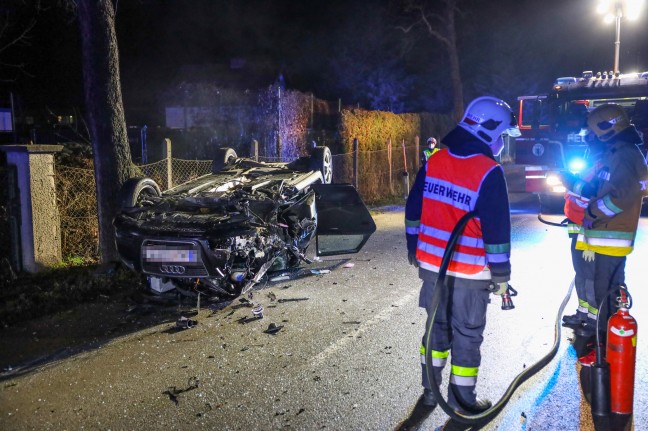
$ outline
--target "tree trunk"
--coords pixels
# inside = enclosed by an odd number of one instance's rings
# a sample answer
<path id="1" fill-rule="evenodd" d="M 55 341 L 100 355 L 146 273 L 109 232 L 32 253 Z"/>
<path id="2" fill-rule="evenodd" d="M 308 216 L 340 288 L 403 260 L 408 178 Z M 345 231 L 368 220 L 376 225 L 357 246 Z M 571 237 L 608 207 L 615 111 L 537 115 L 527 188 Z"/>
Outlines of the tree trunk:
<path id="1" fill-rule="evenodd" d="M 459 57 L 456 38 L 455 16 L 457 8 L 457 2 L 453 0 L 447 1 L 444 13 L 446 29 L 445 33 L 447 42 L 446 46 L 449 58 L 449 69 L 453 90 L 453 121 L 461 121 L 464 109 L 463 90 L 463 85 L 461 77 Z"/>
<path id="2" fill-rule="evenodd" d="M 78 0 L 78 15 L 82 45 L 82 59 L 85 102 L 93 148 L 99 228 L 99 240 L 101 263 L 119 260 L 115 245 L 112 221 L 118 209 L 118 195 L 120 187 L 133 173 L 121 92 L 118 47 L 115 28 L 115 13 L 112 0 Z"/>

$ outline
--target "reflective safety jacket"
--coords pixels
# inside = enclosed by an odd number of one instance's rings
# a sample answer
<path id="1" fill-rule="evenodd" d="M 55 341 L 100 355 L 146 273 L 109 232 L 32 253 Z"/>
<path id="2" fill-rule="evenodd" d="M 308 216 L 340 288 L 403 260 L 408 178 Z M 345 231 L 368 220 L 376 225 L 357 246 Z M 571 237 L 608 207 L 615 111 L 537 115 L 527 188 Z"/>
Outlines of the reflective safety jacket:
<path id="1" fill-rule="evenodd" d="M 424 162 L 428 162 L 427 161 L 432 155 L 440 150 L 440 149 L 435 147 L 435 148 L 432 149 L 428 148 L 424 149 L 423 154 L 423 156 Z"/>
<path id="2" fill-rule="evenodd" d="M 447 275 L 468 279 L 485 280 L 491 279 L 495 282 L 509 281 L 510 275 L 510 219 L 507 190 L 502 168 L 494 159 L 488 146 L 460 128 L 450 133 L 443 141 L 448 147 L 437 152 L 430 157 L 430 163 L 419 171 L 406 203 L 406 233 L 409 253 L 415 252 L 421 271 L 439 272 L 441 261 L 452 231 L 461 217 L 474 209 L 477 216 L 469 221 L 458 241 L 448 269 Z"/>
<path id="3" fill-rule="evenodd" d="M 580 250 L 591 250 L 597 253 L 612 256 L 626 256 L 632 252 L 640 214 L 643 196 L 646 192 L 648 187 L 648 170 L 644 159 L 638 147 L 633 142 L 639 139 L 634 128 L 626 129 L 629 133 L 622 132 L 617 140 L 610 144 L 602 160 L 603 168 L 598 172 L 599 185 L 596 195 L 591 199 L 584 217 L 594 221 L 592 229 L 581 228 L 578 237 L 576 248 Z"/>
<path id="4" fill-rule="evenodd" d="M 584 212 L 588 205 L 589 199 L 583 197 L 572 192 L 567 192 L 565 195 L 565 199 L 564 212 L 569 221 L 567 225 L 569 235 L 572 236 L 578 233 L 583 222 Z"/>

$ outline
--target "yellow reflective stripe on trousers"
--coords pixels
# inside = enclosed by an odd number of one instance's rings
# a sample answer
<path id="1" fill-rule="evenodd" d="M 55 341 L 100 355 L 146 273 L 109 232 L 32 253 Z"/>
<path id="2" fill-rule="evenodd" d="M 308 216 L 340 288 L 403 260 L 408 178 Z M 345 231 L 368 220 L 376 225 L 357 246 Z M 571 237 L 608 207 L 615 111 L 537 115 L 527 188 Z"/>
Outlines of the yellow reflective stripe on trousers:
<path id="1" fill-rule="evenodd" d="M 432 362 L 433 367 L 444 367 L 446 363 L 447 359 L 449 355 L 449 351 L 439 351 L 431 350 Z M 420 350 L 421 360 L 421 364 L 426 364 L 426 350 L 424 345 L 421 345 Z"/>
<path id="2" fill-rule="evenodd" d="M 452 365 L 450 379 L 450 383 L 460 386 L 475 386 L 477 381 L 478 367 L 463 367 L 455 365 Z"/>

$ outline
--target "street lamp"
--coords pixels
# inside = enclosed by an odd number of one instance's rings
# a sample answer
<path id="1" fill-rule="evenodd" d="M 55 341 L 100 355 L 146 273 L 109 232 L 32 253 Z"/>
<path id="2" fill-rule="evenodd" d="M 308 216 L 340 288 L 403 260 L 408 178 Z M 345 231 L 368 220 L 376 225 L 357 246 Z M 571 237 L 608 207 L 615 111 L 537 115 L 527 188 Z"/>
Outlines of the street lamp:
<path id="1" fill-rule="evenodd" d="M 644 0 L 600 0 L 597 8 L 597 12 L 604 16 L 604 22 L 607 23 L 615 22 L 616 32 L 614 66 L 614 74 L 616 75 L 619 71 L 620 34 L 621 20 L 624 16 L 630 20 L 634 20 L 638 18 L 640 12 L 643 6 Z"/>

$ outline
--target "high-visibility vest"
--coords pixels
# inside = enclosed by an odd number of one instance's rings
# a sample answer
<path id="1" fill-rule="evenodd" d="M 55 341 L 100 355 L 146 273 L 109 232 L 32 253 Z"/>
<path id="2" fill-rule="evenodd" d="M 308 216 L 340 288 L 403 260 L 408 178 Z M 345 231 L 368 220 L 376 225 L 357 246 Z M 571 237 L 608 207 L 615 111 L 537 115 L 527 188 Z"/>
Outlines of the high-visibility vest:
<path id="1" fill-rule="evenodd" d="M 566 216 L 573 224 L 578 226 L 582 225 L 584 216 L 584 212 L 588 205 L 589 199 L 585 198 L 581 196 L 571 192 L 567 192 L 565 195 L 565 200 L 564 211 Z M 578 233 L 578 228 L 569 226 L 569 233 Z M 576 228 L 575 232 L 571 231 Z"/>
<path id="2" fill-rule="evenodd" d="M 422 269 L 439 272 L 443 255 L 453 229 L 461 217 L 475 208 L 481 185 L 486 175 L 498 165 L 495 161 L 482 154 L 466 156 L 455 156 L 445 149 L 435 154 L 435 163 L 427 165 L 420 225 L 416 255 Z M 480 222 L 478 218 L 471 218 L 459 238 L 446 274 L 462 278 L 477 279 L 490 279 Z"/>

